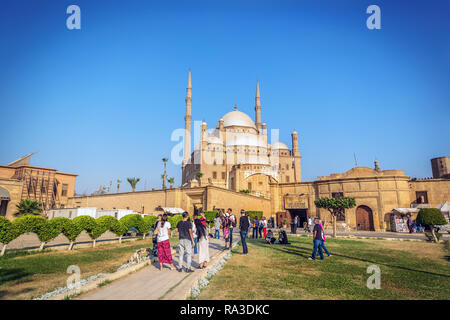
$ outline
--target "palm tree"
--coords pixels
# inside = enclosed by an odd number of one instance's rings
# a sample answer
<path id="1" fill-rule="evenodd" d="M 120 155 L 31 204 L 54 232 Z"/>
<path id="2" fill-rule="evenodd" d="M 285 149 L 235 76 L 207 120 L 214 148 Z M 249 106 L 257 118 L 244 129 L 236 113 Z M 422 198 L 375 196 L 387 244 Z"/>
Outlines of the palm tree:
<path id="1" fill-rule="evenodd" d="M 170 185 L 171 190 L 173 187 L 174 182 L 174 178 L 172 177 L 168 178 L 167 177 L 167 181 Z"/>
<path id="2" fill-rule="evenodd" d="M 120 183 L 123 182 L 119 179 L 117 179 L 117 193 L 119 193 Z"/>
<path id="3" fill-rule="evenodd" d="M 168 159 L 166 158 L 162 158 L 162 159 L 164 166 L 164 173 L 162 177 L 163 181 L 163 185 L 162 188 L 165 189 L 166 189 L 166 166 Z"/>
<path id="4" fill-rule="evenodd" d="M 140 180 L 140 178 L 127 178 L 127 180 L 130 184 L 132 189 L 132 192 L 135 192 L 136 185 Z"/>
<path id="5" fill-rule="evenodd" d="M 196 174 L 197 180 L 200 180 L 203 175 L 203 173 L 201 172 L 199 172 Z"/>
<path id="6" fill-rule="evenodd" d="M 41 215 L 42 211 L 42 208 L 41 203 L 30 198 L 26 198 L 28 199 L 22 199 L 19 204 L 16 205 L 17 209 L 17 210 L 14 214 L 15 216 L 34 215 Z"/>

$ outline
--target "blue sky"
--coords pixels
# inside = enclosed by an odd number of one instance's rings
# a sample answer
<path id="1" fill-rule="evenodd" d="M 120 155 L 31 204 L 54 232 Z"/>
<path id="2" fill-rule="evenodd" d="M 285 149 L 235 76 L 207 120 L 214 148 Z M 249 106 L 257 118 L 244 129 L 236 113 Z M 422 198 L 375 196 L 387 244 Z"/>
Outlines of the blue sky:
<path id="1" fill-rule="evenodd" d="M 185 97 L 188 67 L 192 69 L 193 100 L 192 113 L 194 120 L 205 120 L 210 128 L 237 103 L 239 109 L 254 118 L 254 100 L 256 80 L 260 81 L 263 122 L 271 129 L 280 129 L 280 140 L 291 146 L 290 133 L 295 129 L 299 132 L 303 181 L 314 180 L 318 176 L 345 171 L 354 166 L 354 152 L 360 165 L 372 167 L 376 157 L 382 169 L 402 169 L 411 177 L 431 177 L 430 158 L 450 155 L 450 132 L 447 127 L 450 117 L 450 1 L 357 1 L 353 0 L 263 1 L 191 1 L 3 0 L 0 14 L 0 132 L 1 138 L 0 164 L 6 164 L 30 152 L 37 152 L 31 163 L 78 174 L 76 192 L 90 192 L 119 178 L 141 177 L 137 190 L 161 187 L 162 157 L 168 157 L 176 142 L 170 141 L 172 130 L 184 127 Z M 67 30 L 66 25 L 66 9 L 71 3 L 81 7 L 81 30 Z M 381 30 L 368 30 L 366 9 L 371 3 L 381 7 Z M 181 167 L 169 162 L 168 173 L 180 185 Z M 130 189 L 125 181 L 121 190 Z"/>

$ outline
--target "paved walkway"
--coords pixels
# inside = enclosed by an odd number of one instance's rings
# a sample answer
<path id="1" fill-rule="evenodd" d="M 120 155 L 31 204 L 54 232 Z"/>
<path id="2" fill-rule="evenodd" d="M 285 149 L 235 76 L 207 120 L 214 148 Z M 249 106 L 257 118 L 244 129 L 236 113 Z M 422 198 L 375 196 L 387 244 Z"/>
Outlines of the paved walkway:
<path id="1" fill-rule="evenodd" d="M 174 298 L 174 291 L 181 290 L 187 291 L 185 287 L 181 284 L 194 276 L 203 270 L 198 270 L 198 254 L 193 256 L 192 267 L 194 273 L 189 273 L 173 271 L 166 265 L 161 272 L 159 269 L 159 263 L 157 262 L 121 279 L 119 279 L 106 286 L 87 293 L 81 296 L 80 299 L 87 300 L 152 300 L 163 299 L 169 295 Z M 209 240 L 210 260 L 221 253 L 224 246 L 224 240 L 210 239 Z M 240 241 L 239 233 L 233 232 L 233 243 Z M 178 252 L 173 255 L 174 265 L 178 266 Z"/>

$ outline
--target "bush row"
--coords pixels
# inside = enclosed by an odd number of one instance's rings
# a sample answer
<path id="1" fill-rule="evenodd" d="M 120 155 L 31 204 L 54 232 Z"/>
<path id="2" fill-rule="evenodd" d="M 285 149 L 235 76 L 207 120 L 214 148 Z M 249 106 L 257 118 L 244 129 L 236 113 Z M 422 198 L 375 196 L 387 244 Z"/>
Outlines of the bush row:
<path id="1" fill-rule="evenodd" d="M 155 216 L 147 216 L 143 217 L 137 214 L 130 214 L 123 217 L 119 220 L 111 216 L 103 216 L 96 219 L 89 216 L 78 216 L 72 220 L 64 217 L 59 217 L 48 220 L 41 216 L 31 215 L 23 216 L 12 221 L 0 216 L 0 241 L 3 245 L 2 251 L 0 255 L 3 255 L 9 243 L 24 233 L 31 232 L 37 235 L 41 243 L 40 250 L 44 248 L 45 244 L 55 238 L 61 233 L 69 239 L 70 243 L 68 250 L 71 250 L 76 239 L 84 229 L 93 241 L 94 248 L 97 240 L 103 233 L 109 230 L 119 237 L 120 243 L 123 235 L 129 230 L 134 228 L 145 237 L 150 228 L 153 228 L 157 219 Z"/>

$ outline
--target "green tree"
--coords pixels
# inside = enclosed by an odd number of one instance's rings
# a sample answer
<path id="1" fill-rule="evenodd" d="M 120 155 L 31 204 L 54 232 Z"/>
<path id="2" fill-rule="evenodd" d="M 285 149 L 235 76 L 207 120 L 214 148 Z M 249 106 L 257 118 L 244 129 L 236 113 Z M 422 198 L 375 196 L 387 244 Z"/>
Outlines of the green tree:
<path id="1" fill-rule="evenodd" d="M 196 177 L 200 184 L 200 180 L 203 176 L 203 173 L 201 172 L 197 172 Z"/>
<path id="2" fill-rule="evenodd" d="M 431 231 L 434 240 L 437 244 L 438 240 L 434 228 L 434 226 L 439 225 L 443 225 L 447 224 L 445 218 L 440 210 L 436 208 L 421 208 L 416 219 L 416 223 L 424 225 L 429 227 Z"/>
<path id="3" fill-rule="evenodd" d="M 96 239 L 105 231 L 101 232 L 102 228 L 97 225 L 96 221 L 93 217 L 85 215 L 82 215 L 77 217 L 72 220 L 74 224 L 78 225 L 82 230 L 85 230 L 93 241 L 93 247 L 97 246 L 96 245 Z"/>
<path id="4" fill-rule="evenodd" d="M 314 200 L 314 202 L 317 208 L 327 209 L 330 213 L 332 218 L 333 228 L 333 237 L 336 237 L 336 217 L 347 209 L 352 208 L 356 206 L 356 202 L 354 198 L 350 197 L 346 197 L 330 198 L 325 197 Z"/>
<path id="5" fill-rule="evenodd" d="M 16 216 L 21 217 L 19 216 L 32 215 L 41 215 L 42 213 L 42 207 L 40 202 L 30 199 L 32 198 L 28 198 L 26 199 L 22 199 L 19 204 L 16 205 L 17 209 L 17 211 L 13 214 Z"/>
<path id="6" fill-rule="evenodd" d="M 168 178 L 167 177 L 167 181 L 170 185 L 171 190 L 173 187 L 174 182 L 174 178 L 172 177 Z"/>
<path id="7" fill-rule="evenodd" d="M 164 167 L 164 172 L 162 176 L 163 183 L 162 188 L 165 189 L 166 189 L 166 177 L 167 179 L 166 170 L 166 165 L 168 161 L 168 159 L 166 158 L 162 158 L 163 163 Z"/>
<path id="8" fill-rule="evenodd" d="M 3 245 L 2 250 L 0 256 L 3 256 L 6 251 L 7 245 L 18 236 L 18 233 L 16 228 L 11 222 L 11 221 L 6 218 L 2 217 L 0 217 L 0 241 Z"/>
<path id="9" fill-rule="evenodd" d="M 136 186 L 137 184 L 140 180 L 140 178 L 127 178 L 127 180 L 130 184 L 132 189 L 132 192 L 135 192 Z"/>
<path id="10" fill-rule="evenodd" d="M 57 227 L 64 236 L 66 236 L 70 243 L 68 249 L 69 251 L 72 250 L 74 243 L 76 239 L 80 234 L 83 230 L 81 226 L 79 224 L 75 224 L 71 219 L 64 217 L 57 217 L 50 219 L 51 223 L 56 225 Z"/>

